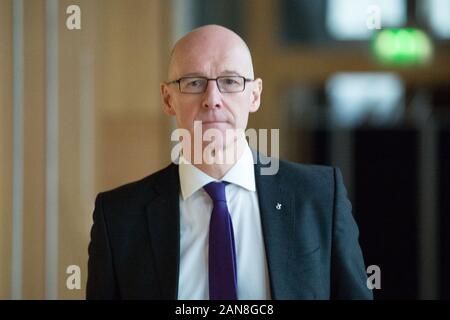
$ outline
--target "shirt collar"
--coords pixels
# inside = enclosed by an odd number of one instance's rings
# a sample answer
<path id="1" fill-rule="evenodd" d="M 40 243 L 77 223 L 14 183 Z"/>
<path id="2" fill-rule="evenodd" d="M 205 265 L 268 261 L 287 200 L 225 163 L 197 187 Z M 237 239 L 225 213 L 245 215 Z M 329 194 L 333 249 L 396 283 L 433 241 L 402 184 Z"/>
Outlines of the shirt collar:
<path id="1" fill-rule="evenodd" d="M 253 156 L 250 148 L 246 142 L 243 154 L 240 158 L 225 175 L 221 180 L 240 186 L 251 191 L 256 191 L 255 182 L 254 171 Z M 180 183 L 183 200 L 185 200 L 198 190 L 202 188 L 205 185 L 213 181 L 217 181 L 216 179 L 208 175 L 190 163 L 180 154 L 179 169 Z"/>

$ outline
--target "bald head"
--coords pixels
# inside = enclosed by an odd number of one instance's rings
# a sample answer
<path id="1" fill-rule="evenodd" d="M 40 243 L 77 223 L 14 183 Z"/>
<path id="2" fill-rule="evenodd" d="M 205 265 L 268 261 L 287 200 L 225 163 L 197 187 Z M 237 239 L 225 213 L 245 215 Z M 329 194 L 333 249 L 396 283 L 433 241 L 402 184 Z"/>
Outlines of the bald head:
<path id="1" fill-rule="evenodd" d="M 172 51 L 168 74 L 170 81 L 188 75 L 202 75 L 210 77 L 216 77 L 222 74 L 233 72 L 246 77 L 253 78 L 254 76 L 251 55 L 248 47 L 241 37 L 234 32 L 224 27 L 217 25 L 207 25 L 193 30 L 180 39 L 175 45 Z"/>

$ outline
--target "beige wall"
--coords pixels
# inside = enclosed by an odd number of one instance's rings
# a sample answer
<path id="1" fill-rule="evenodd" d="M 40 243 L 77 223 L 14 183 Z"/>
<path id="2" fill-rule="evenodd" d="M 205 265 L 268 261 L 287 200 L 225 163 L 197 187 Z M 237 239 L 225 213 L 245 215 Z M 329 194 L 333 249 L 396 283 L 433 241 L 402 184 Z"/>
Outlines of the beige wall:
<path id="1" fill-rule="evenodd" d="M 142 177 L 151 173 L 169 162 L 169 138 L 170 120 L 162 113 L 159 95 L 159 82 L 164 78 L 170 39 L 168 2 L 163 0 L 135 0 L 131 1 L 109 0 L 58 0 L 58 93 L 58 179 L 57 270 L 57 298 L 70 299 L 84 299 L 87 270 L 87 250 L 95 195 L 99 192 Z M 24 0 L 24 116 L 24 154 L 22 262 L 22 299 L 46 299 L 46 236 L 50 230 L 46 230 L 47 136 L 47 67 L 46 0 Z M 12 191 L 12 92 L 13 88 L 12 67 L 12 0 L 0 0 L 0 71 L 0 131 L 0 299 L 11 299 Z M 67 30 L 65 8 L 72 4 L 80 5 L 82 21 L 81 30 Z M 77 264 L 81 268 L 82 290 L 67 290 L 66 285 L 66 267 Z"/>

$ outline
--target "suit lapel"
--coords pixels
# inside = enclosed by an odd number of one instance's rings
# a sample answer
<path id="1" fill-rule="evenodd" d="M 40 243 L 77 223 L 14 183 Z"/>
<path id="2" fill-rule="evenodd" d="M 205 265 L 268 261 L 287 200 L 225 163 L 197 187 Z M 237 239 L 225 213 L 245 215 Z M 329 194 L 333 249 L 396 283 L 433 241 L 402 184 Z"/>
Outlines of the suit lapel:
<path id="1" fill-rule="evenodd" d="M 180 227 L 179 202 L 179 184 L 178 167 L 172 163 L 166 170 L 165 174 L 160 175 L 159 180 L 155 184 L 156 197 L 151 200 L 146 207 L 146 211 L 151 243 L 156 270 L 158 276 L 161 295 L 161 299 L 177 299 L 178 291 L 179 259 Z"/>
<path id="2" fill-rule="evenodd" d="M 282 295 L 289 277 L 288 263 L 293 251 L 293 241 L 295 221 L 294 208 L 294 198 L 291 191 L 283 187 L 278 175 L 261 175 L 261 165 L 259 161 L 255 165 L 255 179 L 258 195 L 262 226 L 271 288 L 271 294 L 273 299 L 277 299 Z M 259 157 L 263 156 L 259 153 Z"/>

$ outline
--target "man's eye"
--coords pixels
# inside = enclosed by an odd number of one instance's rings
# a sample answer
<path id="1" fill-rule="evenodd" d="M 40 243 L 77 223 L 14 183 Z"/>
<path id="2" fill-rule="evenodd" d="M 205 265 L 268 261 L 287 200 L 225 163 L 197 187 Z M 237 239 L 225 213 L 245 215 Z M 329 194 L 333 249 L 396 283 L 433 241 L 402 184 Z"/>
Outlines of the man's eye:
<path id="1" fill-rule="evenodd" d="M 197 87 L 201 86 L 202 82 L 201 80 L 191 80 L 193 81 L 189 81 L 187 85 L 190 87 Z"/>
<path id="2" fill-rule="evenodd" d="M 236 79 L 230 78 L 225 78 L 224 81 L 226 85 L 233 85 L 238 84 L 238 81 L 234 80 Z"/>

